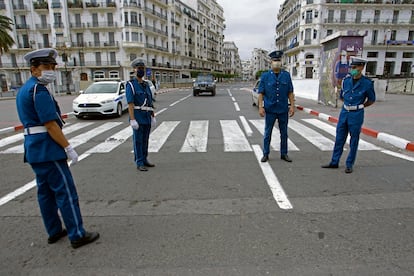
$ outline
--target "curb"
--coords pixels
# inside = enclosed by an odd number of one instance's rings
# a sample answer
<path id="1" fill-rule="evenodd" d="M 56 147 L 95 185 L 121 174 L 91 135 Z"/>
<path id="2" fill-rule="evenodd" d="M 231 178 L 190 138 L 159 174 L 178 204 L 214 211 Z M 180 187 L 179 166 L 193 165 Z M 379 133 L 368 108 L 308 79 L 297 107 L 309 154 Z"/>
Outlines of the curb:
<path id="1" fill-rule="evenodd" d="M 392 145 L 402 149 L 410 151 L 414 151 L 414 143 L 402 138 L 389 134 L 382 132 L 377 131 L 373 129 L 365 127 L 362 127 L 361 132 L 366 135 L 373 137 L 381 141 Z M 321 113 L 299 105 L 295 105 L 297 109 L 318 117 L 321 119 L 331 122 L 336 123 L 338 122 L 338 118 L 331 116 L 327 114 Z"/>

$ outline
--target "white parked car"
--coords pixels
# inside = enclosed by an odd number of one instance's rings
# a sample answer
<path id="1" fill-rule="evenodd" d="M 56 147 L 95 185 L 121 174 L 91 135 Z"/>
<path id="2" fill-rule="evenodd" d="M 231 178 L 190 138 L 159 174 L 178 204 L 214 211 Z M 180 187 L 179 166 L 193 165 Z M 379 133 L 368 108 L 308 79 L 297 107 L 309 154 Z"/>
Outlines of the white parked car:
<path id="1" fill-rule="evenodd" d="M 258 90 L 260 82 L 260 80 L 256 81 L 254 88 L 253 88 L 251 93 L 252 95 L 252 105 L 254 106 L 258 106 L 258 94 L 259 96 Z"/>
<path id="2" fill-rule="evenodd" d="M 156 88 L 152 82 L 153 81 L 147 80 L 145 80 L 148 85 L 149 85 L 152 95 L 153 101 L 156 101 Z"/>
<path id="3" fill-rule="evenodd" d="M 90 115 L 113 115 L 120 117 L 122 114 L 128 107 L 125 90 L 125 82 L 113 80 L 111 81 L 106 80 L 92 83 L 85 91 L 80 91 L 80 95 L 73 100 L 73 111 L 76 117 L 79 118 Z"/>

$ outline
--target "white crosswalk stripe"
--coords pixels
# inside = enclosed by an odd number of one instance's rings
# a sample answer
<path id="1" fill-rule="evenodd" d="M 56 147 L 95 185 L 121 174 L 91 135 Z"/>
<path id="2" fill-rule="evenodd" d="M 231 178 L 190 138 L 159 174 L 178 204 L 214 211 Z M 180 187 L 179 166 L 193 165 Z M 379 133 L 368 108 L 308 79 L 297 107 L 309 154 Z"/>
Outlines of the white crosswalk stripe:
<path id="1" fill-rule="evenodd" d="M 229 152 L 239 152 L 252 151 L 250 144 L 236 120 L 220 120 L 223 135 L 224 143 L 224 151 Z"/>
<path id="2" fill-rule="evenodd" d="M 183 142 L 180 148 L 176 149 L 177 152 L 184 153 L 200 153 L 208 151 L 209 130 L 217 124 L 212 124 L 207 120 L 193 120 L 191 121 L 164 121 L 150 133 L 149 146 L 149 152 L 156 153 L 162 151 L 164 146 L 173 133 L 177 131 L 177 127 L 181 124 L 180 133 L 183 128 L 187 127 L 185 134 L 179 133 L 174 135 L 175 139 L 181 135 Z M 94 122 L 81 122 L 64 127 L 63 132 L 67 135 L 72 133 L 89 127 L 89 130 L 69 139 L 73 147 L 77 147 L 88 142 L 97 136 L 105 133 L 106 137 L 104 142 L 97 144 L 86 150 L 84 154 L 107 153 L 112 151 L 122 144 L 132 136 L 132 130 L 129 126 L 118 131 L 113 131 L 116 127 L 126 122 L 108 122 L 101 124 Z M 220 120 L 219 125 L 222 135 L 224 152 L 249 152 L 253 151 L 250 139 L 257 139 L 258 134 L 263 136 L 265 123 L 264 119 L 259 119 L 247 120 L 241 115 L 239 119 L 231 120 Z M 330 151 L 333 149 L 335 133 L 335 127 L 327 123 L 317 119 L 302 119 L 301 123 L 293 119 L 289 119 L 289 128 L 322 151 Z M 23 141 L 24 136 L 20 133 L 1 139 L 0 140 L 0 147 L 4 147 L 0 154 L 16 154 L 23 153 L 23 144 L 16 145 L 12 144 Z M 280 135 L 276 125 L 272 134 L 271 147 L 273 151 L 280 151 Z M 382 148 L 360 139 L 359 150 L 382 150 Z M 295 135 L 290 134 L 288 141 L 288 147 L 289 151 L 297 151 L 301 150 L 291 141 Z M 253 131 L 249 126 L 249 123 L 257 129 Z"/>
<path id="3" fill-rule="evenodd" d="M 93 124 L 92 122 L 85 122 L 83 123 L 79 123 L 67 126 L 62 129 L 63 133 L 66 135 L 84 128 Z M 23 153 L 24 151 L 23 143 L 19 145 L 15 146 L 6 150 L 0 152 L 1 153 L 7 153 L 5 154 L 14 153 Z M 24 136 L 22 134 L 21 138 L 23 139 Z"/>
<path id="4" fill-rule="evenodd" d="M 317 119 L 301 119 L 304 121 L 318 128 L 323 130 L 333 136 L 337 135 L 336 134 L 336 128 L 333 126 L 327 123 L 321 121 Z M 382 149 L 373 144 L 360 139 L 358 149 L 361 150 L 379 150 Z M 348 135 L 347 142 L 349 145 L 350 138 Z"/>
<path id="5" fill-rule="evenodd" d="M 279 130 L 275 127 L 273 128 L 271 139 L 271 148 L 276 151 L 280 151 L 280 137 Z M 250 120 L 250 121 L 263 136 L 264 134 L 265 126 L 265 122 L 262 118 L 262 120 Z M 299 149 L 288 137 L 288 151 L 299 151 Z"/>
<path id="6" fill-rule="evenodd" d="M 180 151 L 181 152 L 206 152 L 207 150 L 208 130 L 209 122 L 204 120 L 205 121 L 191 121 L 190 124 L 184 143 Z"/>
<path id="7" fill-rule="evenodd" d="M 170 135 L 180 122 L 181 121 L 164 121 L 152 132 L 149 139 L 149 143 L 148 152 L 158 152 L 167 140 Z"/>
<path id="8" fill-rule="evenodd" d="M 289 120 L 289 125 L 288 123 L 289 128 L 296 132 L 322 151 L 330 151 L 333 149 L 334 143 L 333 141 L 327 138 L 316 131 L 294 120 Z"/>

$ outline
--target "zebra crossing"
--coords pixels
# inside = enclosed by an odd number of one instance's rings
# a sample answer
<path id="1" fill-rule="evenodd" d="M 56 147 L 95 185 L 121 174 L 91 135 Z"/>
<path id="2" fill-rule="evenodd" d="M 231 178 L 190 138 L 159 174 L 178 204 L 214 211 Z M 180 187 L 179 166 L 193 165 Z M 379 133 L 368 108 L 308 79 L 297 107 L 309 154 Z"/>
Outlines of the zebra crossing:
<path id="1" fill-rule="evenodd" d="M 207 120 L 193 120 L 191 121 L 164 121 L 155 128 L 150 135 L 149 146 L 149 152 L 156 153 L 162 151 L 165 144 L 178 127 L 184 125 L 186 132 L 182 137 L 183 141 L 181 146 L 177 150 L 181 153 L 201 153 L 209 151 L 209 130 L 213 125 L 215 126 L 217 122 L 212 123 Z M 77 147 L 90 141 L 95 137 L 99 135 L 105 135 L 109 136 L 102 142 L 94 146 L 86 151 L 87 154 L 100 153 L 109 153 L 117 147 L 122 144 L 132 136 L 132 131 L 129 125 L 119 131 L 119 126 L 126 122 L 107 122 L 102 124 L 98 122 L 77 122 L 64 127 L 63 132 L 69 137 L 69 141 L 73 147 Z M 288 144 L 289 151 L 298 151 L 302 150 L 291 139 L 299 136 L 321 151 L 331 151 L 334 145 L 335 127 L 327 123 L 317 119 L 303 119 L 299 120 L 291 119 L 288 125 L 290 129 Z M 242 115 L 239 120 L 219 120 L 219 124 L 222 136 L 223 152 L 252 152 L 253 149 L 249 140 L 253 132 L 249 125 L 253 126 L 257 134 L 263 136 L 265 123 L 263 119 L 256 119 L 246 120 Z M 20 154 L 24 151 L 22 143 L 24 137 L 22 133 L 19 133 L 0 140 L 0 154 Z M 280 151 L 280 138 L 278 129 L 275 127 L 272 134 L 271 147 L 273 151 Z M 361 140 L 359 150 L 382 150 L 381 148 L 371 143 Z M 79 131 L 84 131 L 73 138 L 70 134 Z M 293 132 L 298 135 L 293 135 Z"/>

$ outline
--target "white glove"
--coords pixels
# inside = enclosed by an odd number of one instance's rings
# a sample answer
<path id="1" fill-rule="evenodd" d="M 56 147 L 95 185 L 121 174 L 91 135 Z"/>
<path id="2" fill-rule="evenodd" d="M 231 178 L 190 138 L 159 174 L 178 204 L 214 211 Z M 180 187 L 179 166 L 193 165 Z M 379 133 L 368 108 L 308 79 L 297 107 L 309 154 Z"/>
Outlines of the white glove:
<path id="1" fill-rule="evenodd" d="M 139 125 L 136 120 L 130 120 L 130 124 L 133 129 L 138 130 L 139 129 Z"/>
<path id="2" fill-rule="evenodd" d="M 70 160 L 72 160 L 72 165 L 76 164 L 78 161 L 78 155 L 76 151 L 75 151 L 71 145 L 68 145 L 65 149 L 67 155 Z"/>
<path id="3" fill-rule="evenodd" d="M 156 119 L 154 115 L 152 118 L 151 116 L 151 128 L 155 128 L 156 126 Z"/>

